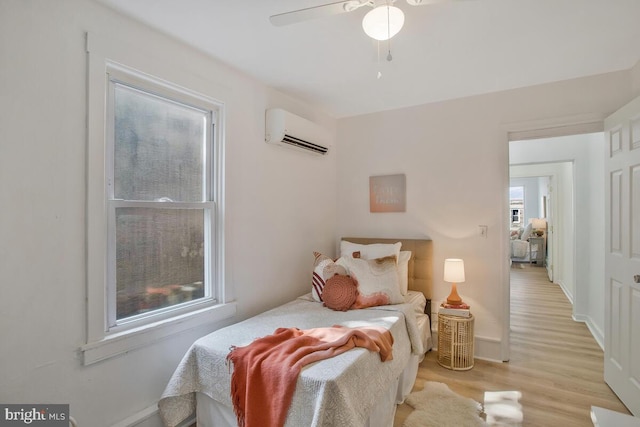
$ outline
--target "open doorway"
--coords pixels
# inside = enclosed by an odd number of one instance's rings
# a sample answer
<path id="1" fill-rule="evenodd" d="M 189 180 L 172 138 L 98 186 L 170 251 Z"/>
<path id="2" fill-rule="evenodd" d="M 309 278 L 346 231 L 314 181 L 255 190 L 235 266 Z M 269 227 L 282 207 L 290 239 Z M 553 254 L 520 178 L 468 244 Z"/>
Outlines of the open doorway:
<path id="1" fill-rule="evenodd" d="M 573 254 L 570 250 L 564 255 L 562 249 L 568 246 L 564 242 L 571 241 L 573 237 L 562 231 L 573 231 L 573 205 L 565 202 L 571 199 L 573 183 L 572 162 L 560 162 L 558 163 L 544 163 L 525 165 L 514 165 L 510 167 L 510 181 L 512 188 L 523 188 L 522 209 L 522 219 L 520 224 L 511 223 L 511 262 L 517 266 L 522 267 L 524 263 L 545 269 L 548 280 L 562 283 L 562 277 L 571 277 L 564 270 L 572 265 Z M 521 253 L 525 248 L 529 251 L 525 254 Z"/>
<path id="2" fill-rule="evenodd" d="M 554 229 L 553 212 L 555 204 L 551 199 L 553 185 L 557 180 L 554 166 L 549 164 L 539 165 L 514 166 L 510 167 L 510 254 L 512 266 L 524 268 L 525 264 L 545 269 L 551 282 L 553 278 Z"/>
<path id="3" fill-rule="evenodd" d="M 550 216 L 548 235 L 549 243 L 547 258 L 552 281 L 561 287 L 573 306 L 573 318 L 586 323 L 598 343 L 603 347 L 604 313 L 604 296 L 602 282 L 604 278 L 604 183 L 602 179 L 604 172 L 604 138 L 602 133 L 587 134 L 518 141 L 511 141 L 509 145 L 510 178 L 549 177 L 549 194 L 545 202 Z"/>

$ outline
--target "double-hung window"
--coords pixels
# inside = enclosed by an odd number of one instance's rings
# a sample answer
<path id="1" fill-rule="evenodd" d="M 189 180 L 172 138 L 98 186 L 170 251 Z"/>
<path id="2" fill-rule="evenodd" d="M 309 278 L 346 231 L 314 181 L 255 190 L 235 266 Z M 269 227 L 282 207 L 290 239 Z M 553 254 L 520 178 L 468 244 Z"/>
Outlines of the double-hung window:
<path id="1" fill-rule="evenodd" d="M 222 104 L 202 94 L 106 59 L 100 48 L 108 47 L 106 41 L 89 38 L 89 121 L 87 219 L 88 247 L 87 342 L 82 348 L 86 365 L 152 343 L 169 335 L 231 316 L 235 313 L 235 306 L 224 299 L 223 216 L 221 204 L 223 191 Z M 135 63 L 140 58 L 130 57 Z"/>
<path id="2" fill-rule="evenodd" d="M 174 314 L 178 310 L 216 299 L 213 277 L 215 206 L 212 191 L 214 173 L 212 169 L 216 114 L 215 106 L 169 87 L 163 87 L 113 69 L 109 71 L 107 136 L 109 160 L 107 172 L 108 242 L 107 290 L 108 330 L 115 330 L 133 323 Z"/>

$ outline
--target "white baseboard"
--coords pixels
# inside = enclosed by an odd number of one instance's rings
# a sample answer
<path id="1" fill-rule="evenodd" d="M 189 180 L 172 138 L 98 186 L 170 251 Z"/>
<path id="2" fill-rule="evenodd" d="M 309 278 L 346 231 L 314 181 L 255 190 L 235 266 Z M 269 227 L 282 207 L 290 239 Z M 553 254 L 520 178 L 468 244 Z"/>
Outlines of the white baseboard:
<path id="1" fill-rule="evenodd" d="M 502 341 L 498 339 L 479 336 L 476 335 L 474 345 L 474 357 L 478 359 L 501 363 L 503 362 L 501 354 L 502 354 Z M 433 350 L 436 351 L 438 342 L 438 333 L 437 330 L 432 332 Z"/>
<path id="2" fill-rule="evenodd" d="M 111 426 L 113 427 L 164 427 L 160 417 L 157 405 L 153 405 L 148 407 L 137 413 Z M 192 417 L 190 417 L 179 424 L 175 427 L 189 427 L 194 425 L 196 421 L 195 413 Z"/>
<path id="3" fill-rule="evenodd" d="M 111 427 L 133 427 L 162 426 L 159 414 L 157 405 L 153 405 L 148 407 L 129 417 L 115 424 Z M 157 422 L 153 420 L 157 418 Z"/>
<path id="4" fill-rule="evenodd" d="M 591 318 L 590 317 L 586 323 L 586 324 L 594 338 L 602 350 L 604 351 L 604 334 L 597 325 L 593 322 Z"/>
<path id="5" fill-rule="evenodd" d="M 585 323 L 591 334 L 601 349 L 604 351 L 604 333 L 600 329 L 593 321 L 593 320 L 590 316 L 580 315 L 574 315 L 573 318 L 576 321 Z"/>
<path id="6" fill-rule="evenodd" d="M 559 281 L 557 282 L 553 282 L 560 286 L 560 288 L 563 292 L 573 307 L 574 303 L 574 300 L 573 295 L 569 292 L 567 287 L 566 286 L 563 281 Z"/>
<path id="7" fill-rule="evenodd" d="M 494 338 L 484 337 L 475 335 L 475 350 L 476 358 L 489 361 L 501 363 L 503 362 L 502 357 L 502 340 Z"/>

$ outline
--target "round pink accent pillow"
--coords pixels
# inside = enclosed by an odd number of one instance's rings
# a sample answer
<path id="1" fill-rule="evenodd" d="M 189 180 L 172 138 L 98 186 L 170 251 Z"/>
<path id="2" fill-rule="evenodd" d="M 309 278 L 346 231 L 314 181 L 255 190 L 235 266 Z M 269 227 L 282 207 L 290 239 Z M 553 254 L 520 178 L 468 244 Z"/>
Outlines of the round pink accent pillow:
<path id="1" fill-rule="evenodd" d="M 356 300 L 357 294 L 357 283 L 351 276 L 336 274 L 327 280 L 322 293 L 322 298 L 326 307 L 338 311 L 346 311 L 353 305 Z"/>

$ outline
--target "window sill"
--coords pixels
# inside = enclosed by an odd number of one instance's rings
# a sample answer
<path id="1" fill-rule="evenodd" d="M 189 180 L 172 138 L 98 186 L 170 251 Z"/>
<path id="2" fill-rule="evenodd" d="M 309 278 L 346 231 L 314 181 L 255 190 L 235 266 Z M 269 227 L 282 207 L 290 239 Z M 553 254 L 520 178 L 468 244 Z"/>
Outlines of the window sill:
<path id="1" fill-rule="evenodd" d="M 88 365 L 128 352 L 132 350 L 150 345 L 167 337 L 208 323 L 214 323 L 234 316 L 236 312 L 236 303 L 227 303 L 205 308 L 185 314 L 167 319 L 115 334 L 106 336 L 101 340 L 88 343 L 80 348 L 83 355 L 83 364 Z"/>

